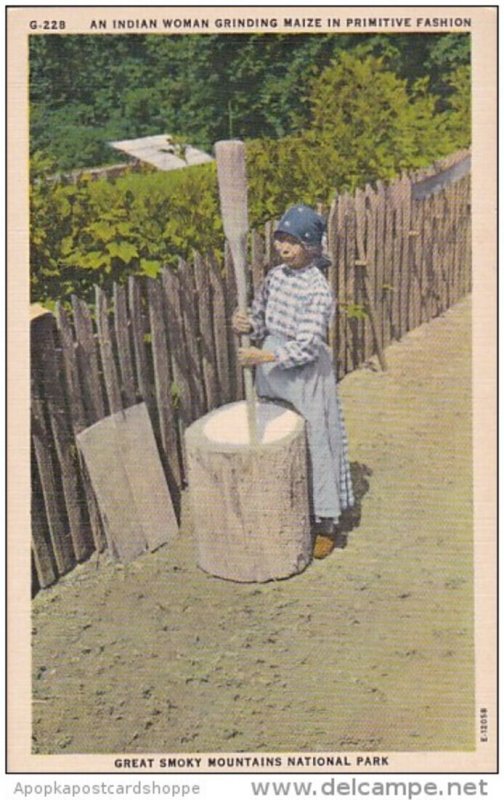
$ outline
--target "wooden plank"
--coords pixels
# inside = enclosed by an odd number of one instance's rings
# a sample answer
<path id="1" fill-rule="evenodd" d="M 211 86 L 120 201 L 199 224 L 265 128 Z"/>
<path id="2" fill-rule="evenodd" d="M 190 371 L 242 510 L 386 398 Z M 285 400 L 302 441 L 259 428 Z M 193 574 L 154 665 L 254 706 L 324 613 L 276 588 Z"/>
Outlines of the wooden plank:
<path id="1" fill-rule="evenodd" d="M 198 312 L 200 331 L 200 350 L 202 362 L 202 367 L 207 403 L 207 410 L 211 410 L 220 405 L 220 397 L 218 389 L 217 372 L 212 321 L 212 310 L 210 288 L 209 269 L 208 265 L 199 254 L 195 254 L 194 261 L 194 274 L 198 304 Z"/>
<path id="2" fill-rule="evenodd" d="M 80 450 L 78 449 L 79 464 L 82 483 L 85 494 L 90 526 L 95 550 L 99 553 L 103 552 L 107 545 L 106 534 L 105 529 L 96 498 L 91 482 L 90 477 Z"/>
<path id="3" fill-rule="evenodd" d="M 376 248 L 377 244 L 376 239 L 376 193 L 370 185 L 366 185 L 365 190 L 366 236 L 367 288 L 368 286 L 369 301 L 375 311 L 378 307 L 375 293 L 376 291 Z M 375 345 L 371 323 L 370 319 L 366 324 L 366 359 L 375 353 L 377 346 L 381 347 L 380 339 L 378 333 L 381 325 L 376 319 L 376 343 Z"/>
<path id="4" fill-rule="evenodd" d="M 400 339 L 402 327 L 401 320 L 401 297 L 402 265 L 401 261 L 402 249 L 402 222 L 401 218 L 402 202 L 402 189 L 400 181 L 395 181 L 390 188 L 390 199 L 392 204 L 393 216 L 392 257 L 391 264 L 392 268 L 391 279 L 391 284 L 393 288 L 391 292 L 391 335 L 393 339 Z"/>
<path id="5" fill-rule="evenodd" d="M 109 410 L 111 414 L 116 413 L 122 409 L 122 401 L 116 364 L 115 364 L 108 312 L 108 306 L 107 299 L 102 289 L 98 286 L 95 287 L 96 307 L 97 331 L 107 398 Z"/>
<path id="6" fill-rule="evenodd" d="M 30 306 L 30 313 L 29 318 L 30 322 L 39 317 L 47 314 L 51 314 L 52 312 L 38 303 L 31 303 Z"/>
<path id="7" fill-rule="evenodd" d="M 426 263 L 426 257 L 424 249 L 425 227 L 424 223 L 425 213 L 425 200 L 415 201 L 415 217 L 416 219 L 414 227 L 418 234 L 416 238 L 416 258 L 418 278 L 419 294 L 419 319 L 418 324 L 422 324 L 426 319 L 426 299 L 427 293 L 426 284 L 427 282 L 425 261 Z"/>
<path id="8" fill-rule="evenodd" d="M 232 315 L 238 306 L 237 289 L 231 253 L 226 242 L 225 253 L 224 275 L 225 289 L 225 294 L 226 324 L 228 339 L 229 366 L 230 386 L 232 400 L 236 401 L 244 398 L 243 371 L 238 362 L 238 350 L 240 339 L 233 331 L 230 323 Z"/>
<path id="9" fill-rule="evenodd" d="M 455 183 L 446 193 L 447 220 L 446 221 L 446 244 L 448 264 L 448 275 L 450 303 L 453 305 L 456 301 L 456 289 L 455 280 L 456 276 L 455 265 L 455 238 L 454 234 L 455 230 L 454 224 L 455 204 L 457 186 Z"/>
<path id="10" fill-rule="evenodd" d="M 76 438 L 86 465 L 104 524 L 108 547 L 111 557 L 125 563 L 132 561 L 147 550 L 147 541 L 141 525 L 134 510 L 129 481 L 124 465 L 124 436 L 119 440 L 114 421 L 126 413 L 121 411 L 120 414 L 106 417 L 80 433 Z"/>
<path id="11" fill-rule="evenodd" d="M 439 315 L 442 311 L 441 300 L 441 270 L 439 254 L 439 245 L 440 237 L 438 231 L 440 224 L 440 220 L 438 212 L 438 194 L 432 196 L 431 201 L 431 248 L 432 256 L 431 260 L 432 272 L 432 293 L 431 318 Z"/>
<path id="12" fill-rule="evenodd" d="M 338 200 L 337 217 L 337 230 L 338 250 L 337 271 L 337 292 L 339 304 L 338 309 L 337 330 L 336 334 L 338 377 L 339 380 L 350 370 L 347 362 L 347 322 L 346 305 L 351 301 L 347 295 L 346 282 L 346 217 L 348 201 L 348 195 L 340 195 Z"/>
<path id="13" fill-rule="evenodd" d="M 431 195 L 425 202 L 424 209 L 425 213 L 424 220 L 424 240 L 423 244 L 425 256 L 425 274 L 427 279 L 426 310 L 426 321 L 430 321 L 435 313 L 435 282 L 434 259 L 434 217 L 433 198 Z"/>
<path id="14" fill-rule="evenodd" d="M 143 530 L 149 550 L 153 551 L 162 545 L 172 541 L 178 533 L 178 524 L 172 500 L 159 456 L 155 439 L 146 406 L 142 403 L 129 408 L 119 420 L 119 427 L 115 429 L 119 435 L 118 442 L 132 495 L 136 516 Z"/>
<path id="15" fill-rule="evenodd" d="M 400 300 L 401 310 L 401 336 L 410 330 L 412 326 L 411 322 L 412 288 L 413 281 L 412 268 L 412 238 L 410 235 L 412 219 L 412 215 L 411 183 L 409 177 L 405 174 L 402 179 L 402 245 L 401 268 L 401 296 Z"/>
<path id="16" fill-rule="evenodd" d="M 427 200 L 416 201 L 418 212 L 418 226 L 419 235 L 418 240 L 419 262 L 419 271 L 421 292 L 420 297 L 420 324 L 423 324 L 428 319 L 428 286 L 427 263 L 427 243 L 426 220 L 426 208 Z"/>
<path id="17" fill-rule="evenodd" d="M 365 197 L 363 189 L 356 189 L 353 200 L 355 215 L 355 232 L 356 254 L 358 260 L 362 261 L 366 261 L 366 240 L 365 217 Z"/>
<path id="18" fill-rule="evenodd" d="M 155 393 L 164 459 L 169 488 L 178 510 L 180 498 L 179 494 L 182 480 L 177 437 L 177 422 L 173 407 L 171 392 L 172 379 L 163 311 L 163 296 L 161 284 L 154 280 L 147 280 L 147 293 L 149 304 L 149 313 L 152 341 L 152 347 L 155 383 Z"/>
<path id="19" fill-rule="evenodd" d="M 439 243 L 440 237 L 438 232 L 440 220 L 438 212 L 438 196 L 437 194 L 430 197 L 430 215 L 431 237 L 431 257 L 430 261 L 431 271 L 431 304 L 430 313 L 432 318 L 441 313 L 442 309 L 441 302 L 441 264 L 439 254 Z"/>
<path id="20" fill-rule="evenodd" d="M 137 400 L 129 333 L 130 329 L 126 298 L 126 291 L 125 287 L 114 283 L 113 291 L 114 305 L 114 328 L 117 347 L 120 377 L 120 386 L 122 394 L 124 408 L 134 404 L 138 401 Z"/>
<path id="21" fill-rule="evenodd" d="M 465 234 L 464 241 L 465 262 L 464 277 L 464 294 L 471 291 L 472 281 L 472 245 L 471 222 L 471 179 L 469 175 L 464 181 L 465 190 L 464 201 L 464 230 Z"/>
<path id="22" fill-rule="evenodd" d="M 464 177 L 464 211 L 463 215 L 464 245 L 464 268 L 463 293 L 464 295 L 471 290 L 472 282 L 472 244 L 471 221 L 471 175 Z"/>
<path id="23" fill-rule="evenodd" d="M 275 262 L 276 253 L 273 242 L 274 242 L 274 233 L 276 226 L 276 220 L 270 220 L 265 224 L 264 229 L 265 262 L 268 270 Z"/>
<path id="24" fill-rule="evenodd" d="M 170 496 L 167 487 L 146 405 L 141 403 L 105 418 L 79 434 L 78 439 L 106 525 L 107 537 L 112 553 L 123 562 L 128 562 L 136 558 L 148 549 L 153 550 L 170 540 L 176 535 L 178 527 Z"/>
<path id="25" fill-rule="evenodd" d="M 184 331 L 184 337 L 188 362 L 187 376 L 191 389 L 192 417 L 196 419 L 204 414 L 206 409 L 206 400 L 202 366 L 199 345 L 199 324 L 197 312 L 197 301 L 194 280 L 191 267 L 188 263 L 181 259 L 178 264 L 177 272 L 179 276 L 180 294 L 180 300 Z"/>
<path id="26" fill-rule="evenodd" d="M 91 423 L 105 416 L 105 407 L 103 399 L 95 340 L 91 315 L 89 309 L 85 303 L 76 297 L 72 295 L 72 303 L 77 344 L 77 359 L 81 378 L 80 382 L 86 411 L 87 422 Z"/>
<path id="27" fill-rule="evenodd" d="M 62 493 L 58 486 L 55 476 L 55 467 L 49 431 L 45 421 L 43 405 L 39 398 L 33 396 L 32 401 L 31 430 L 33 447 L 42 489 L 50 539 L 59 576 L 65 574 L 75 565 L 76 561 L 66 518 Z"/>
<path id="28" fill-rule="evenodd" d="M 31 570 L 31 597 L 33 598 L 37 595 L 41 588 L 38 578 L 34 561 L 33 553 L 33 549 L 32 547 Z"/>
<path id="29" fill-rule="evenodd" d="M 84 513 L 82 488 L 74 437 L 67 409 L 66 393 L 63 384 L 64 377 L 63 362 L 59 363 L 56 337 L 55 318 L 51 315 L 46 315 L 31 322 L 31 366 L 33 399 L 40 401 L 40 414 L 42 414 L 42 399 L 45 404 L 61 478 L 66 517 L 75 557 L 79 561 L 85 560 L 91 551 L 89 521 Z"/>
<path id="30" fill-rule="evenodd" d="M 454 301 L 453 294 L 453 265 L 452 250 L 451 227 L 451 216 L 452 186 L 446 188 L 442 191 L 443 213 L 442 225 L 443 237 L 443 263 L 445 278 L 444 296 L 445 298 L 446 308 L 450 307 Z"/>
<path id="31" fill-rule="evenodd" d="M 134 372 L 139 393 L 142 399 L 147 405 L 152 423 L 156 425 L 157 417 L 153 393 L 153 380 L 151 376 L 146 344 L 146 339 L 149 335 L 145 323 L 143 299 L 140 281 L 134 276 L 130 276 L 128 282 L 128 295 L 134 358 Z"/>
<path id="32" fill-rule="evenodd" d="M 213 314 L 213 326 L 216 354 L 216 361 L 221 403 L 231 402 L 231 389 L 229 377 L 229 355 L 224 287 L 224 283 L 220 266 L 215 259 L 210 259 L 210 280 Z"/>
<path id="33" fill-rule="evenodd" d="M 37 536 L 33 534 L 35 528 L 32 523 L 32 540 L 31 544 L 32 564 L 32 597 L 41 589 L 46 588 L 54 583 L 57 579 L 52 567 L 50 560 L 49 550 L 46 543 L 38 540 Z M 41 544 L 42 551 L 37 546 Z"/>
<path id="34" fill-rule="evenodd" d="M 377 243 L 375 269 L 375 305 L 378 321 L 379 319 L 379 335 L 382 348 L 385 348 L 385 317 L 387 305 L 387 292 L 384 288 L 385 281 L 384 276 L 386 255 L 385 246 L 385 229 L 386 225 L 385 218 L 386 198 L 385 185 L 379 180 L 376 185 L 377 190 L 376 209 L 376 233 Z"/>
<path id="35" fill-rule="evenodd" d="M 376 350 L 380 365 L 383 370 L 387 369 L 385 358 L 381 347 L 377 323 L 372 296 L 371 284 L 368 274 L 368 265 L 369 259 L 368 255 L 367 224 L 366 194 L 362 191 L 356 193 L 355 200 L 356 222 L 356 238 L 357 258 L 354 263 L 355 272 L 356 302 L 363 307 L 366 314 L 365 321 L 369 330 L 370 343 L 366 343 L 365 329 L 361 328 L 361 350 L 359 362 L 366 359 Z"/>
<path id="36" fill-rule="evenodd" d="M 58 302 L 56 316 L 62 350 L 63 362 L 65 375 L 66 389 L 73 429 L 77 432 L 83 429 L 87 426 L 86 412 L 83 401 L 83 394 L 80 383 L 79 373 L 76 355 L 77 345 L 74 338 L 70 321 L 67 313 L 62 304 Z"/>
<path id="37" fill-rule="evenodd" d="M 392 192 L 392 188 L 388 185 L 385 189 L 385 227 L 384 250 L 383 286 L 384 294 L 384 305 L 383 310 L 384 314 L 383 325 L 383 330 L 384 346 L 388 346 L 394 337 L 393 304 L 393 295 L 395 287 L 393 283 L 394 275 L 394 206 Z"/>
<path id="38" fill-rule="evenodd" d="M 433 257 L 434 281 L 434 305 L 433 316 L 438 316 L 443 310 L 443 274 L 442 251 L 442 222 L 440 210 L 439 199 L 440 195 L 437 192 L 433 197 L 433 220 L 434 224 L 433 233 Z"/>
<path id="39" fill-rule="evenodd" d="M 451 306 L 455 301 L 455 285 L 454 281 L 455 277 L 453 241 L 453 218 L 454 186 L 448 188 L 444 193 L 445 211 L 446 217 L 444 222 L 445 240 L 445 259 L 448 287 L 448 298 Z"/>
<path id="40" fill-rule="evenodd" d="M 366 292 L 364 284 L 365 271 L 368 263 L 367 248 L 367 232 L 366 201 L 364 189 L 357 189 L 354 196 L 356 248 L 356 260 L 353 265 L 363 264 L 361 268 L 357 267 L 355 275 L 356 281 L 355 287 L 356 291 L 356 299 L 359 305 L 366 306 L 365 299 Z M 370 321 L 365 309 L 366 317 L 357 321 L 359 348 L 359 364 L 364 362 L 372 355 L 372 337 L 370 327 Z"/>
<path id="41" fill-rule="evenodd" d="M 394 181 L 395 230 L 394 245 L 394 284 L 395 290 L 393 293 L 393 310 L 396 339 L 400 339 L 403 334 L 403 306 L 402 302 L 403 294 L 403 218 L 403 189 L 401 180 Z"/>
<path id="42" fill-rule="evenodd" d="M 460 292 L 460 296 L 465 295 L 471 288 L 471 266 L 472 249 L 471 226 L 471 184 L 470 175 L 462 180 L 461 195 L 460 228 Z"/>
<path id="43" fill-rule="evenodd" d="M 337 341 L 338 319 L 340 312 L 338 305 L 338 290 L 337 279 L 338 273 L 337 269 L 338 257 L 338 199 L 336 195 L 332 203 L 328 214 L 327 225 L 327 244 L 330 261 L 327 278 L 331 291 L 336 303 L 335 312 L 330 322 L 328 337 L 331 350 L 334 368 L 337 376 L 338 372 L 338 364 Z"/>
<path id="44" fill-rule="evenodd" d="M 66 390 L 70 411 L 71 423 L 74 436 L 87 427 L 86 412 L 82 400 L 83 394 L 77 361 L 77 344 L 74 340 L 69 318 L 63 306 L 58 303 L 57 312 L 57 319 L 62 347 L 64 369 L 66 378 Z M 103 551 L 106 542 L 105 534 L 88 474 L 79 451 L 78 452 L 78 462 L 80 479 L 86 502 L 86 508 L 89 519 L 89 524 L 95 549 L 99 552 Z"/>
<path id="45" fill-rule="evenodd" d="M 410 259 L 411 281 L 411 303 L 410 326 L 414 328 L 420 325 L 421 321 L 421 253 L 420 214 L 419 216 L 420 204 L 418 201 L 412 201 L 410 229 L 410 247 L 411 255 Z"/>
<path id="46" fill-rule="evenodd" d="M 409 330 L 413 329 L 419 325 L 420 311 L 420 293 L 418 263 L 417 252 L 417 241 L 418 237 L 416 227 L 415 204 L 412 202 L 409 239 L 409 266 L 410 278 L 409 301 L 409 316 L 408 318 Z"/>
<path id="47" fill-rule="evenodd" d="M 178 412 L 184 426 L 186 427 L 193 421 L 191 387 L 188 376 L 189 364 L 184 336 L 183 320 L 180 299 L 180 286 L 179 275 L 170 268 L 164 268 L 162 275 L 162 283 L 164 291 L 168 334 L 170 346 L 171 365 L 174 382 L 178 388 L 179 402 Z"/>
<path id="48" fill-rule="evenodd" d="M 460 236 L 460 232 L 462 212 L 462 200 L 463 186 L 459 185 L 463 182 L 458 183 L 456 189 L 454 208 L 454 248 L 455 270 L 455 290 L 457 301 L 461 297 L 463 292 L 462 283 L 461 257 L 462 247 Z"/>
<path id="49" fill-rule="evenodd" d="M 56 581 L 57 575 L 52 553 L 49 544 L 49 533 L 40 481 L 35 457 L 33 455 L 32 460 L 31 485 L 31 530 L 32 556 L 39 586 L 44 589 Z"/>
<path id="50" fill-rule="evenodd" d="M 471 237 L 470 232 L 471 228 L 470 193 L 470 176 L 467 176 L 459 182 L 457 189 L 457 208 L 455 218 L 455 222 L 456 226 L 455 231 L 457 274 L 457 297 L 459 298 L 463 296 L 470 286 L 470 270 L 468 276 L 465 269 L 467 244 L 469 244 L 469 262 L 471 257 Z M 469 284 L 466 283 L 466 277 L 469 277 Z M 469 233 L 469 242 L 467 242 L 467 233 Z"/>
<path id="51" fill-rule="evenodd" d="M 346 295 L 350 303 L 358 305 L 360 300 L 358 282 L 356 282 L 355 265 L 357 258 L 356 233 L 356 221 L 355 204 L 353 198 L 347 195 L 346 202 L 345 227 L 345 275 Z M 357 368 L 361 360 L 361 345 L 359 337 L 360 330 L 358 319 L 347 316 L 347 371 L 351 371 Z"/>
<path id="52" fill-rule="evenodd" d="M 400 239 L 399 246 L 399 278 L 398 297 L 399 319 L 399 334 L 402 338 L 408 330 L 408 314 L 409 282 L 410 277 L 409 270 L 409 235 L 410 213 L 410 184 L 407 176 L 403 175 L 399 183 L 400 191 L 399 226 Z"/>
<path id="53" fill-rule="evenodd" d="M 452 295 L 450 283 L 450 248 L 448 222 L 449 222 L 449 205 L 446 187 L 439 193 L 439 201 L 441 218 L 440 223 L 440 252 L 443 282 L 442 289 L 443 311 L 451 306 L 452 302 Z"/>
<path id="54" fill-rule="evenodd" d="M 449 212 L 448 229 L 448 237 L 449 245 L 448 245 L 450 264 L 449 274 L 450 286 L 450 296 L 452 300 L 452 304 L 457 302 L 457 284 L 456 241 L 456 224 L 457 204 L 458 182 L 452 186 L 447 194 Z"/>
<path id="55" fill-rule="evenodd" d="M 369 187 L 365 187 L 364 192 L 364 212 L 365 234 L 366 285 L 365 290 L 368 305 L 374 309 L 374 297 L 371 288 L 374 284 L 374 260 L 375 238 L 374 216 L 372 210 L 372 200 L 368 192 Z M 375 339 L 372 328 L 372 323 L 369 314 L 364 321 L 364 357 L 367 362 L 375 352 Z"/>
<path id="56" fill-rule="evenodd" d="M 363 302 L 366 308 L 372 333 L 373 341 L 374 345 L 381 369 L 386 372 L 387 368 L 387 363 L 379 341 L 378 328 L 379 328 L 371 298 L 370 286 L 369 281 L 365 267 L 359 268 L 362 273 L 362 280 Z"/>
<path id="57" fill-rule="evenodd" d="M 259 231 L 256 230 L 251 233 L 251 257 L 252 285 L 255 294 L 263 282 L 265 277 L 265 245 L 264 240 Z"/>

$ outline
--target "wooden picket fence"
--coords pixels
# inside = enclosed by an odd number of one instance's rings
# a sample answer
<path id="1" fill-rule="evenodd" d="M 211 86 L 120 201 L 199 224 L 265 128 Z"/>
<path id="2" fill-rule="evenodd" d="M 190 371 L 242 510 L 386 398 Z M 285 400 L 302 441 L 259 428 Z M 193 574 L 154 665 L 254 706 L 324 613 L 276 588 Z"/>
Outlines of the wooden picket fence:
<path id="1" fill-rule="evenodd" d="M 86 470 L 76 446 L 75 434 L 106 416 L 143 400 L 147 405 L 175 509 L 180 510 L 180 495 L 186 481 L 183 431 L 194 420 L 217 406 L 243 397 L 243 379 L 236 357 L 237 341 L 230 327 L 230 317 L 236 305 L 236 287 L 229 253 L 222 264 L 196 254 L 190 263 L 180 260 L 177 269 L 165 269 L 158 280 L 131 276 L 127 285 L 116 285 L 110 297 L 97 287 L 93 305 L 74 296 L 71 309 L 59 307 L 56 314 L 36 313 L 31 324 L 32 434 L 32 542 L 34 591 L 49 585 L 106 545 L 102 521 Z M 471 290 L 470 185 L 468 153 L 460 153 L 443 165 L 443 171 L 432 169 L 419 175 L 337 196 L 328 212 L 328 248 L 333 262 L 327 275 L 338 301 L 330 332 L 335 366 L 340 379 L 411 330 L 443 312 Z M 274 261 L 273 221 L 250 235 L 250 282 L 255 290 Z"/>

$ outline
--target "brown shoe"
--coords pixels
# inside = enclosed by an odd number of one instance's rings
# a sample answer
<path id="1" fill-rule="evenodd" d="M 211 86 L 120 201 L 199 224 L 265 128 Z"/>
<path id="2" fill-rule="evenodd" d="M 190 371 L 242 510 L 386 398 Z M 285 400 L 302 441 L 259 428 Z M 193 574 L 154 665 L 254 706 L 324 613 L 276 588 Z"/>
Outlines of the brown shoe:
<path id="1" fill-rule="evenodd" d="M 317 559 L 322 559 L 327 557 L 333 551 L 335 546 L 335 542 L 333 538 L 329 536 L 320 534 L 316 536 L 314 544 L 313 557 Z"/>

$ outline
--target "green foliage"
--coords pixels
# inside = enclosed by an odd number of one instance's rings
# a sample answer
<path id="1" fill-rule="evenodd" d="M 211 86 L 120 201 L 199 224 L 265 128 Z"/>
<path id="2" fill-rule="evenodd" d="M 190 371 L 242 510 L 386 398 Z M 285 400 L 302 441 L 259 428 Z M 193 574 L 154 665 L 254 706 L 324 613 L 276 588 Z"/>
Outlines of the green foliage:
<path id="1" fill-rule="evenodd" d="M 216 140 L 233 136 L 244 138 L 265 136 L 279 137 L 298 129 L 306 122 L 308 108 L 304 88 L 308 79 L 322 69 L 344 44 L 348 45 L 356 38 L 339 35 L 224 35 L 159 36 L 147 35 L 30 37 L 31 151 L 44 150 L 54 158 L 61 171 L 83 166 L 95 166 L 118 159 L 106 142 L 164 132 L 180 136 L 194 145 L 210 150 Z M 98 147 L 91 148 L 79 126 L 92 129 Z"/>
<path id="2" fill-rule="evenodd" d="M 350 191 L 371 181 L 391 179 L 401 172 L 426 166 L 441 157 L 468 144 L 470 135 L 470 68 L 459 65 L 445 81 L 450 90 L 444 111 L 438 111 L 438 98 L 431 93 L 427 76 L 410 82 L 394 73 L 386 63 L 395 53 L 390 47 L 387 56 L 343 51 L 321 71 L 313 75 L 304 100 L 308 114 L 304 127 L 278 139 L 271 136 L 247 140 L 250 221 L 252 228 L 280 215 L 291 202 L 329 203 L 336 192 Z M 179 257 L 189 258 L 194 250 L 220 256 L 224 244 L 219 211 L 215 164 L 207 164 L 171 172 L 128 173 L 114 181 L 83 178 L 73 185 L 45 179 L 57 166 L 37 151 L 32 160 L 31 201 L 31 253 L 33 298 L 44 302 L 56 298 L 67 299 L 73 291 L 84 297 L 91 296 L 93 283 L 109 288 L 114 281 L 123 282 L 131 273 L 155 277 L 164 266 L 175 266 Z M 142 86 L 122 98 L 140 118 L 151 102 Z M 164 63 L 168 74 L 184 83 L 176 61 Z M 235 96 L 233 110 L 240 117 L 246 94 Z M 246 45 L 243 58 L 251 60 L 242 76 L 251 72 L 254 61 Z M 196 87 L 193 102 L 202 103 L 202 86 Z M 208 78 L 208 96 L 220 89 Z M 161 47 L 156 38 L 150 46 L 154 56 Z M 193 45 L 195 62 L 206 57 Z M 75 119 L 86 116 L 81 108 Z M 176 139 L 183 146 L 185 139 L 181 136 Z M 275 88 L 270 84 L 270 99 Z"/>
<path id="3" fill-rule="evenodd" d="M 234 137 L 279 139 L 305 130 L 310 120 L 310 83 L 344 52 L 383 59 L 385 66 L 411 87 L 421 78 L 429 78 L 429 91 L 435 95 L 438 111 L 446 110 L 451 88 L 448 75 L 460 66 L 468 66 L 470 34 L 246 34 L 206 35 L 80 35 L 30 37 L 31 152 L 43 150 L 54 159 L 60 171 L 85 166 L 97 166 L 121 159 L 108 145 L 110 141 L 161 133 L 181 136 L 192 144 L 209 150 L 217 139 Z"/>
<path id="4" fill-rule="evenodd" d="M 249 174 L 252 212 L 256 220 L 265 220 L 280 214 L 293 199 L 310 204 L 329 203 L 336 192 L 352 191 L 368 182 L 391 179 L 402 171 L 428 166 L 435 160 L 463 146 L 463 128 L 470 125 L 466 86 L 457 70 L 453 78 L 452 111 L 439 114 L 436 109 L 436 99 L 429 91 L 427 78 L 419 78 L 411 87 L 388 68 L 383 57 L 343 52 L 322 73 L 313 80 L 309 97 L 311 114 L 308 128 L 280 140 L 253 140 L 248 146 Z"/>
<path id="5" fill-rule="evenodd" d="M 314 83 L 312 94 L 312 128 L 323 142 L 325 168 L 328 173 L 335 176 L 338 188 L 353 189 L 364 182 L 390 178 L 404 169 L 410 169 L 428 163 L 434 158 L 449 152 L 452 144 L 447 137 L 442 137 L 441 122 L 435 110 L 435 100 L 428 92 L 427 79 L 417 80 L 409 91 L 405 80 L 399 78 L 385 66 L 383 59 L 370 56 L 359 58 L 353 54 L 343 53 L 338 60 L 331 64 Z"/>
<path id="6" fill-rule="evenodd" d="M 346 315 L 349 320 L 353 319 L 356 320 L 363 320 L 367 318 L 368 314 L 366 308 L 361 304 L 344 303 L 340 303 L 339 306 Z"/>
<path id="7" fill-rule="evenodd" d="M 85 177 L 72 184 L 49 182 L 40 178 L 40 158 L 36 155 L 32 172 L 31 193 L 31 261 L 33 298 L 43 302 L 55 297 L 65 300 L 75 291 L 82 297 L 91 297 L 94 283 L 109 289 L 113 282 L 124 282 L 131 273 L 156 278 L 163 266 L 177 264 L 179 258 L 189 258 L 193 249 L 218 254 L 218 244 L 222 245 L 222 230 L 219 216 L 215 169 L 213 164 L 189 168 L 171 173 L 129 174 L 114 181 L 101 180 L 93 181 Z"/>
<path id="8" fill-rule="evenodd" d="M 470 68 L 467 66 L 459 66 L 449 77 L 448 84 L 451 90 L 451 94 L 448 98 L 448 110 L 444 115 L 447 132 L 456 147 L 463 148 L 469 148 L 471 143 L 471 81 Z"/>
<path id="9" fill-rule="evenodd" d="M 183 398 L 183 392 L 181 386 L 174 381 L 173 381 L 170 388 L 171 394 L 172 405 L 175 410 L 179 409 Z"/>
<path id="10" fill-rule="evenodd" d="M 425 75 L 429 75 L 431 91 L 441 99 L 438 105 L 439 110 L 444 110 L 448 107 L 445 99 L 450 96 L 453 90 L 452 81 L 452 75 L 461 68 L 465 68 L 468 73 L 470 69 L 471 47 L 471 34 L 451 34 L 439 34 L 432 36 L 433 43 L 425 57 L 424 62 Z"/>

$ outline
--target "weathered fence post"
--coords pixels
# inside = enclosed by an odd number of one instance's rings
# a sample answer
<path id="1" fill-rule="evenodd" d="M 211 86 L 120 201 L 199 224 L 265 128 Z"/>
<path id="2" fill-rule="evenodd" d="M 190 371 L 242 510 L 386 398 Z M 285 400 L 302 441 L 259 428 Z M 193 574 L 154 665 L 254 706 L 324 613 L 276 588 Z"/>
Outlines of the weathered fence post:
<path id="1" fill-rule="evenodd" d="M 199 254 L 194 254 L 193 260 L 200 332 L 200 350 L 206 399 L 206 410 L 211 410 L 219 404 L 215 356 L 215 347 L 212 328 L 212 315 L 210 291 L 210 282 L 207 265 Z"/>
<path id="2" fill-rule="evenodd" d="M 134 405 L 137 401 L 130 344 L 130 325 L 128 317 L 126 299 L 126 292 L 125 287 L 114 283 L 113 292 L 114 304 L 114 329 L 117 345 L 118 358 L 121 378 L 120 385 L 124 401 L 125 407 Z"/>
<path id="3" fill-rule="evenodd" d="M 155 381 L 155 394 L 158 413 L 165 467 L 168 471 L 167 480 L 178 517 L 180 511 L 180 492 L 182 480 L 182 474 L 178 452 L 177 431 L 172 396 L 172 378 L 168 353 L 168 345 L 164 321 L 162 288 L 158 281 L 150 279 L 147 284 L 150 322 L 152 339 L 152 347 Z"/>
<path id="4" fill-rule="evenodd" d="M 31 322 L 32 433 L 32 439 L 46 511 L 49 531 L 59 575 L 74 567 L 76 560 L 83 560 L 90 552 L 88 532 L 82 508 L 77 460 L 72 433 L 68 423 L 66 404 L 57 357 L 55 334 L 55 321 L 52 314 L 43 310 L 36 310 Z"/>
<path id="5" fill-rule="evenodd" d="M 81 386 L 76 353 L 77 345 L 74 340 L 68 316 L 62 305 L 58 303 L 57 314 L 57 323 L 62 347 L 64 370 L 66 381 L 66 392 L 69 405 L 70 421 L 73 431 L 74 437 L 87 427 L 86 411 Z M 95 550 L 100 552 L 105 548 L 106 542 L 105 534 L 98 506 L 84 462 L 77 448 L 79 468 Z"/>

